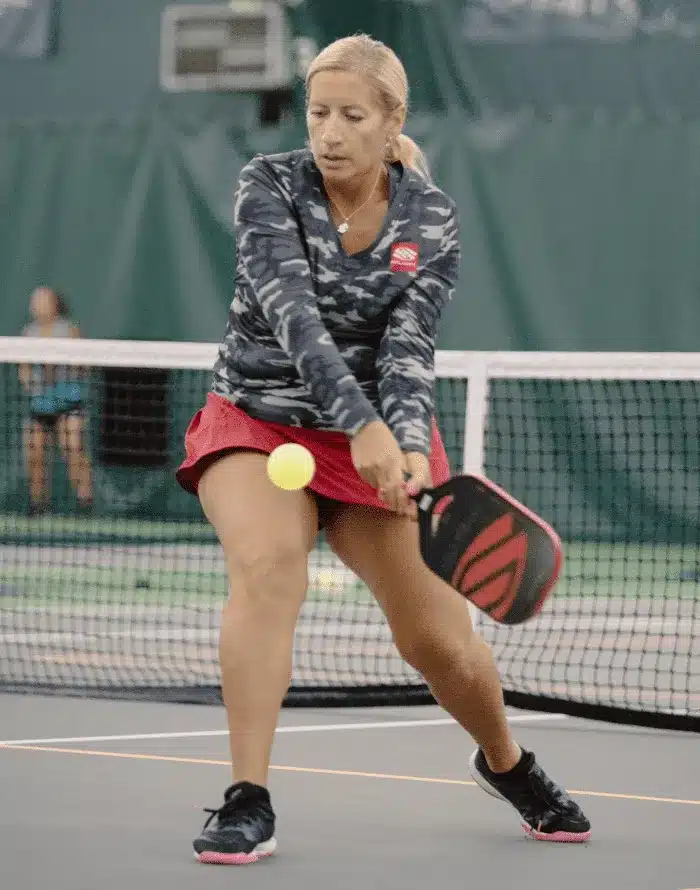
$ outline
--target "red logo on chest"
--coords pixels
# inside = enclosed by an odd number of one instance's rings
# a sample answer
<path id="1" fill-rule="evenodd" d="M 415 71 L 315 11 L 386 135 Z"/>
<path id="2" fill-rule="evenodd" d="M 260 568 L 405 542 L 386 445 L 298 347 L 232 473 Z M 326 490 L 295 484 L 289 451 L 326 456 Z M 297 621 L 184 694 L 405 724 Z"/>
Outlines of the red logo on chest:
<path id="1" fill-rule="evenodd" d="M 401 242 L 393 244 L 391 250 L 390 271 L 395 272 L 416 272 L 418 267 L 419 253 L 419 249 L 418 244 L 414 243 Z"/>

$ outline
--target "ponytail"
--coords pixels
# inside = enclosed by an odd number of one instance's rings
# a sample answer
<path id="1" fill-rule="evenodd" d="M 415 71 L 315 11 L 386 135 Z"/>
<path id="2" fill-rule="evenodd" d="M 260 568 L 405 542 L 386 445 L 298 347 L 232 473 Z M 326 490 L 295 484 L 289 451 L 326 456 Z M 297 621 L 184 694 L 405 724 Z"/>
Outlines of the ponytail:
<path id="1" fill-rule="evenodd" d="M 391 144 L 389 148 L 387 160 L 392 161 L 399 161 L 404 167 L 415 170 L 424 180 L 431 182 L 431 175 L 429 169 L 427 160 L 422 150 L 414 140 L 405 134 L 400 134 Z"/>

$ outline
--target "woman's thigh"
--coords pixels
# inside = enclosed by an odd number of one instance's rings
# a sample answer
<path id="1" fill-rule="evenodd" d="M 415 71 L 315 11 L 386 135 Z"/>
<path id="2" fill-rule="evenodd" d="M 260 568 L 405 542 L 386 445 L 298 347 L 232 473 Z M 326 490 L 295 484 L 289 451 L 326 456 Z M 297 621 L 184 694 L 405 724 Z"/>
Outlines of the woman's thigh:
<path id="1" fill-rule="evenodd" d="M 26 424 L 24 431 L 24 443 L 30 459 L 38 462 L 44 459 L 51 435 L 51 431 L 47 426 L 36 420 L 32 419 Z"/>
<path id="2" fill-rule="evenodd" d="M 232 591 L 241 585 L 254 594 L 280 596 L 288 589 L 290 598 L 297 600 L 305 595 L 306 589 L 308 555 L 315 545 L 318 527 L 318 514 L 314 496 L 305 491 L 287 492 L 277 488 L 268 479 L 266 470 L 267 454 L 241 450 L 232 452 L 218 459 L 204 473 L 199 483 L 198 494 L 203 511 L 215 530 L 224 551 Z"/>
<path id="3" fill-rule="evenodd" d="M 83 448 L 84 418 L 78 413 L 60 416 L 57 421 L 57 428 L 58 440 L 61 451 L 65 457 L 78 455 Z"/>
<path id="4" fill-rule="evenodd" d="M 428 568 L 421 556 L 417 522 L 387 510 L 353 506 L 348 506 L 334 511 L 328 522 L 326 532 L 330 546 L 336 554 L 371 590 L 385 614 L 395 634 L 412 636 L 418 630 L 449 635 L 451 628 L 462 637 L 473 630 L 468 605 L 462 596 Z"/>

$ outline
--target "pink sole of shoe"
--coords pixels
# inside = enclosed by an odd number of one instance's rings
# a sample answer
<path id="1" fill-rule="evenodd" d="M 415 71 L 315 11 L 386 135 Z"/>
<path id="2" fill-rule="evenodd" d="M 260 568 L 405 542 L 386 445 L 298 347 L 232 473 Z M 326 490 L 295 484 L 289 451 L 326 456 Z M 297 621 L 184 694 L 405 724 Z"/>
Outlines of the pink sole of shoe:
<path id="1" fill-rule="evenodd" d="M 527 825 L 522 825 L 526 834 L 538 841 L 565 843 L 582 843 L 588 841 L 591 836 L 591 831 L 580 833 L 576 833 L 561 831 L 550 833 L 539 832 Z"/>
<path id="2" fill-rule="evenodd" d="M 228 865 L 245 865 L 252 864 L 272 855 L 272 852 L 266 853 L 240 853 L 232 854 L 218 853 L 214 851 L 205 851 L 200 854 L 196 854 L 197 860 L 203 864 Z"/>

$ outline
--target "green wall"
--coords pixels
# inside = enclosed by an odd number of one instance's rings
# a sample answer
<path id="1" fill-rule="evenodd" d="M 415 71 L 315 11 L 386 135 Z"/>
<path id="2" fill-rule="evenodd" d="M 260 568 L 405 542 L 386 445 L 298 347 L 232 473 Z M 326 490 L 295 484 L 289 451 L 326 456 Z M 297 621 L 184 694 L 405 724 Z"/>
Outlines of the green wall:
<path id="1" fill-rule="evenodd" d="M 462 225 L 463 265 L 460 287 L 442 325 L 441 348 L 462 349 L 700 351 L 700 6 L 689 0 L 610 0 L 606 3 L 556 3 L 492 0 L 435 0 L 431 3 L 361 0 L 345 5 L 306 0 L 291 12 L 297 33 L 324 42 L 363 29 L 391 43 L 404 59 L 413 88 L 413 112 L 407 130 L 424 145 L 437 180 L 459 203 Z M 279 126 L 260 126 L 255 95 L 164 95 L 157 83 L 159 26 L 163 0 L 122 0 L 117 4 L 58 1 L 55 51 L 48 58 L 0 61 L 0 335 L 16 334 L 26 319 L 26 297 L 38 282 L 64 289 L 87 337 L 212 341 L 221 338 L 235 271 L 230 207 L 239 169 L 255 153 L 296 148 L 305 139 L 301 90 Z M 698 461 L 695 393 L 661 389 L 622 395 L 609 407 L 550 390 L 529 396 L 493 419 L 491 434 L 515 449 L 527 428 L 528 455 L 512 456 L 503 445 L 490 453 L 488 472 L 555 520 L 562 533 L 686 539 Z M 98 502 L 104 512 L 196 516 L 196 502 L 173 488 L 171 468 L 140 472 L 97 466 Z M 0 497 L 12 509 L 24 502 L 18 427 L 7 426 L 0 441 Z M 180 459 L 184 426 L 204 394 L 206 379 L 199 379 L 197 391 L 186 392 L 187 379 L 170 385 L 172 466 Z M 445 415 L 451 454 L 458 461 L 462 418 Z M 17 397 L 11 372 L 0 387 L 6 401 Z M 537 420 L 518 420 L 530 403 L 537 405 Z M 624 415 L 629 426 L 621 431 L 609 423 Z M 537 502 L 556 491 L 556 503 Z"/>
<path id="2" fill-rule="evenodd" d="M 292 14 L 296 32 L 323 42 L 363 29 L 392 43 L 406 63 L 413 88 L 413 116 L 407 130 L 424 144 L 439 183 L 459 201 L 464 258 L 460 288 L 443 326 L 440 345 L 446 348 L 692 350 L 700 346 L 700 279 L 696 250 L 700 196 L 700 51 L 700 10 L 678 0 L 673 28 L 663 16 L 666 1 L 637 2 L 638 18 L 631 22 L 614 13 L 623 0 L 611 0 L 606 15 L 536 14 L 525 4 L 446 0 L 428 5 L 394 0 L 361 0 L 346 8 L 316 0 L 299 4 Z M 116 5 L 64 0 L 58 4 L 55 53 L 43 60 L 0 59 L 0 202 L 7 210 L 0 222 L 0 334 L 16 334 L 25 319 L 27 294 L 40 281 L 64 288 L 87 336 L 148 339 L 215 340 L 220 336 L 230 298 L 235 248 L 231 230 L 231 199 L 239 169 L 253 153 L 296 147 L 304 138 L 301 90 L 280 126 L 260 127 L 255 95 L 163 95 L 157 84 L 159 25 L 164 0 L 124 0 Z"/>

